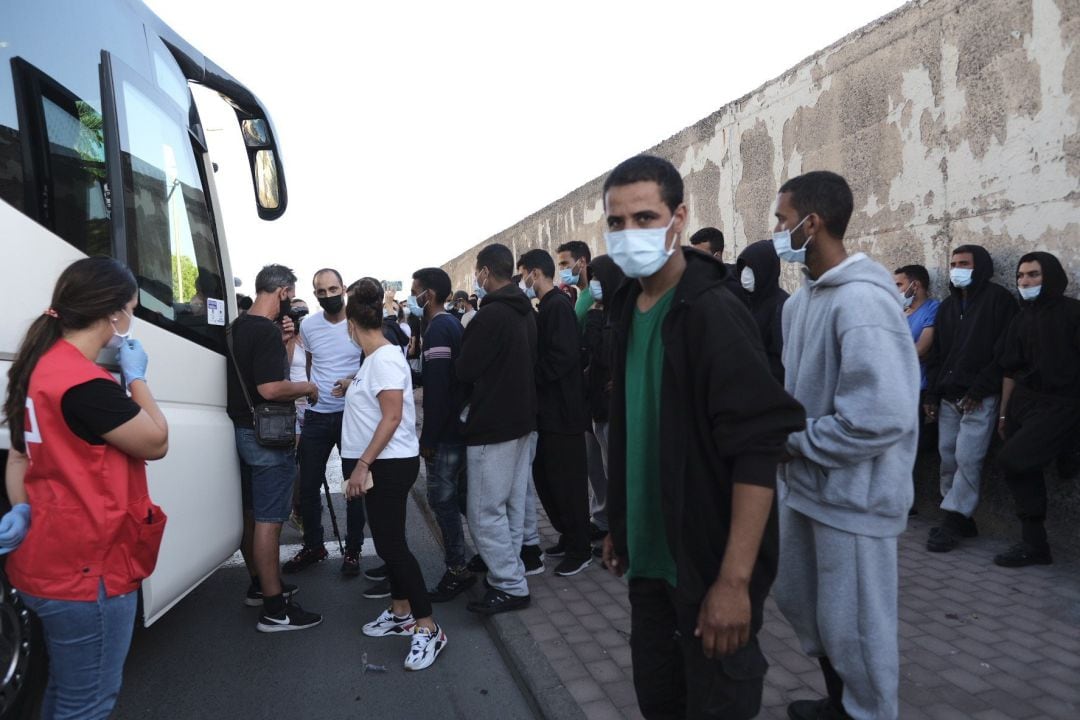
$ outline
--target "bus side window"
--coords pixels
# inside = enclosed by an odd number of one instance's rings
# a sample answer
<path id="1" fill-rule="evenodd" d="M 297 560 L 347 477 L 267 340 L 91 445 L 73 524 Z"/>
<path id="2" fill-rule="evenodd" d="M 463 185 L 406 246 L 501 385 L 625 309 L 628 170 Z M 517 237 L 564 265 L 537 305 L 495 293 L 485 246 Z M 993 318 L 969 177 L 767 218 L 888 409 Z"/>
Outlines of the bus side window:
<path id="1" fill-rule="evenodd" d="M 87 255 L 109 255 L 112 245 L 105 162 L 105 151 L 102 115 L 98 110 L 25 61 L 17 58 L 13 64 L 17 79 L 19 111 L 22 128 L 23 158 L 31 158 L 26 180 L 27 186 L 25 212 Z"/>
<path id="2" fill-rule="evenodd" d="M 119 71 L 114 85 L 117 101 L 127 241 L 127 261 L 140 283 L 140 306 L 154 314 L 149 319 L 162 327 L 224 353 L 224 317 L 215 317 L 212 301 L 223 302 L 225 289 L 221 274 L 218 245 L 184 113 L 168 97 L 124 69 Z"/>

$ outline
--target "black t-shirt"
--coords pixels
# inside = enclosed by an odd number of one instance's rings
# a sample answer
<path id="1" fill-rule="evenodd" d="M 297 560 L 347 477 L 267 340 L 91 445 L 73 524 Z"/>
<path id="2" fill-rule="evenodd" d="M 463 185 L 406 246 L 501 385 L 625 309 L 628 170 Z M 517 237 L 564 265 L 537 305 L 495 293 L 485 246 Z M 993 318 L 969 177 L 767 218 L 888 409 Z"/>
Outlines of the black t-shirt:
<path id="1" fill-rule="evenodd" d="M 257 385 L 288 380 L 289 376 L 287 355 L 280 328 L 276 323 L 262 316 L 246 314 L 235 321 L 231 331 L 234 356 L 251 398 L 251 402 L 256 405 L 267 402 L 258 392 Z M 230 367 L 228 377 L 228 398 L 227 411 L 237 427 L 251 427 L 253 422 L 251 411 L 245 398 L 234 369 Z M 292 403 L 280 403 L 287 406 Z"/>
<path id="2" fill-rule="evenodd" d="M 76 436 L 93 445 L 103 445 L 107 443 L 102 436 L 137 416 L 141 410 L 140 406 L 131 399 L 117 382 L 107 379 L 99 378 L 74 386 L 65 392 L 61 400 L 61 408 L 64 419 L 69 428 Z"/>

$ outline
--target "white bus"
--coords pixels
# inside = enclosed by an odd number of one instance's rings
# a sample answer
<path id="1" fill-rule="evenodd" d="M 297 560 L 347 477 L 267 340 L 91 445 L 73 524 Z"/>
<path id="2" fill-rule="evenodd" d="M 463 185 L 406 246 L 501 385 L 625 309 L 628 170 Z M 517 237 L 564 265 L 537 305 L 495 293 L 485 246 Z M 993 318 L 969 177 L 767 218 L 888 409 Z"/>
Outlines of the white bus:
<path id="1" fill-rule="evenodd" d="M 148 380 L 171 425 L 168 457 L 148 465 L 150 493 L 169 517 L 156 571 L 142 584 L 142 618 L 151 625 L 238 549 L 242 527 L 239 475 L 232 423 L 226 414 L 226 352 L 223 330 L 236 314 L 235 290 L 205 135 L 189 84 L 199 84 L 220 94 L 235 110 L 251 167 L 255 211 L 266 221 L 282 216 L 287 200 L 281 160 L 271 119 L 251 92 L 177 34 L 137 0 L 4 0 L 0 5 L 0 256 L 6 312 L 0 326 L 0 377 L 6 390 L 8 369 L 30 322 L 48 306 L 60 270 L 78 258 L 106 254 L 127 263 L 140 283 L 137 334 L 151 358 Z M 42 649 L 33 616 L 23 610 L 0 572 L 0 718 L 24 717 L 41 673 Z M 8 429 L 0 426 L 0 474 L 11 444 Z M 109 369 L 115 358 L 104 355 L 98 360 Z"/>

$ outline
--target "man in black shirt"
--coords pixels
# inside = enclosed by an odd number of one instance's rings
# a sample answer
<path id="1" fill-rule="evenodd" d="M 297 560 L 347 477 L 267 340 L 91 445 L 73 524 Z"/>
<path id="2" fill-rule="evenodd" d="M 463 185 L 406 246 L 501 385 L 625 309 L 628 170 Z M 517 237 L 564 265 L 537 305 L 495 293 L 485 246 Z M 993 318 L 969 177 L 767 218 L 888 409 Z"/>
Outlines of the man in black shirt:
<path id="1" fill-rule="evenodd" d="M 256 297 L 249 311 L 234 322 L 230 330 L 232 355 L 235 366 L 228 374 L 228 414 L 234 423 L 237 448 L 240 460 L 244 515 L 244 532 L 241 549 L 252 580 L 244 603 L 253 606 L 264 606 L 256 629 L 262 632 L 277 632 L 311 628 L 323 622 L 321 615 L 305 611 L 288 599 L 298 590 L 294 585 L 283 585 L 280 580 L 279 545 L 281 526 L 290 514 L 295 465 L 294 448 L 265 447 L 257 442 L 254 429 L 253 410 L 240 384 L 242 378 L 252 404 L 271 402 L 291 406 L 296 399 L 307 397 L 313 406 L 318 402 L 318 389 L 312 382 L 290 382 L 285 343 L 296 331 L 287 313 L 295 293 L 296 278 L 292 271 L 282 265 L 267 265 L 256 276 Z"/>
<path id="2" fill-rule="evenodd" d="M 538 415 L 538 441 L 533 467 L 533 478 L 537 493 L 554 528 L 561 535 L 558 543 L 544 552 L 549 556 L 563 558 L 555 571 L 560 576 L 575 575 L 591 563 L 585 433 L 589 426 L 589 417 L 585 399 L 580 337 L 573 304 L 565 293 L 554 286 L 555 265 L 552 258 L 545 250 L 537 249 L 525 253 L 518 264 L 523 270 L 522 280 L 527 292 L 531 288 L 539 299 L 537 322 L 537 360 L 535 368 Z"/>

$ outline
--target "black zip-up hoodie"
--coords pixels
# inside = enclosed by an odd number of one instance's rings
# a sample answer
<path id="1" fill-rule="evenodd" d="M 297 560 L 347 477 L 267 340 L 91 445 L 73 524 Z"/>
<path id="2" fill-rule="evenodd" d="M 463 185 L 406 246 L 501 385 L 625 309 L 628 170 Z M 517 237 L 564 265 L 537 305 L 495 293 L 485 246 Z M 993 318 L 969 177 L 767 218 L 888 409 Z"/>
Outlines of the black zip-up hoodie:
<path id="1" fill-rule="evenodd" d="M 1063 296 L 1069 280 L 1059 260 L 1050 253 L 1036 252 L 1023 255 L 1016 268 L 1026 262 L 1038 261 L 1043 277 L 1041 293 L 1034 301 L 1020 301 L 1021 310 L 1012 320 L 1005 335 L 999 361 L 1005 376 L 1013 378 L 1019 385 L 1036 392 L 1073 400 L 1080 399 L 1080 301 Z"/>
<path id="2" fill-rule="evenodd" d="M 499 443 L 517 439 L 537 429 L 537 403 L 534 371 L 537 348 L 537 337 L 535 313 L 530 302 L 516 284 L 511 283 L 487 295 L 463 334 L 460 354 L 455 364 L 456 377 L 468 391 L 468 414 L 462 431 L 466 444 L 473 446 Z"/>
<path id="3" fill-rule="evenodd" d="M 538 430 L 546 433 L 583 434 L 590 425 L 585 401 L 581 346 L 581 332 L 577 322 L 573 304 L 568 295 L 554 287 L 540 299 L 536 321 L 538 355 L 535 368 L 538 410 Z"/>
<path id="4" fill-rule="evenodd" d="M 610 414 L 611 348 L 610 298 L 614 298 L 618 289 L 625 281 L 625 276 L 609 255 L 602 255 L 593 259 L 589 266 L 590 280 L 595 279 L 599 281 L 604 299 L 600 301 L 601 308 L 590 309 L 586 316 L 583 332 L 583 341 L 586 358 L 586 397 L 591 417 L 596 422 L 608 422 Z"/>
<path id="5" fill-rule="evenodd" d="M 805 412 L 771 375 L 757 329 L 744 303 L 725 288 L 725 268 L 714 258 L 686 248 L 686 266 L 661 329 L 664 354 L 661 387 L 659 448 L 661 501 L 669 545 L 676 565 L 678 601 L 697 607 L 719 574 L 731 526 L 733 486 L 735 482 L 774 488 L 778 458 L 789 434 L 805 428 Z M 616 554 L 627 557 L 626 498 L 626 443 L 625 390 L 627 382 L 625 359 L 634 310 L 642 286 L 637 282 L 626 282 L 612 300 L 613 341 L 608 503 L 609 520 Z M 779 543 L 775 502 L 750 581 L 753 631 L 761 627 L 763 603 L 776 574 Z M 693 633 L 693 627 L 682 627 L 684 633 Z"/>
<path id="6" fill-rule="evenodd" d="M 744 298 L 759 329 L 772 374 L 782 385 L 784 381 L 784 368 L 782 362 L 783 339 L 782 334 L 782 311 L 789 294 L 779 286 L 780 262 L 771 239 L 750 243 L 739 256 L 736 265 L 736 277 L 740 277 L 744 267 L 750 267 L 755 276 L 755 292 L 749 293 L 740 287 L 740 296 Z"/>
<path id="7" fill-rule="evenodd" d="M 961 289 L 950 284 L 950 296 L 941 303 L 934 327 L 934 340 L 926 362 L 928 383 L 924 403 L 935 404 L 941 400 L 960 401 L 965 395 L 977 401 L 1000 392 L 1001 368 L 994 360 L 1005 331 L 1017 310 L 1016 301 L 1010 291 L 990 281 L 994 271 L 993 262 L 988 252 L 979 245 L 964 245 L 952 252 L 971 252 L 975 265 L 965 303 Z"/>

